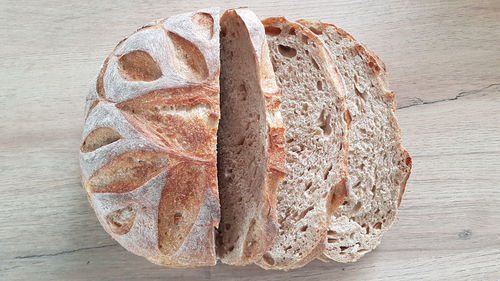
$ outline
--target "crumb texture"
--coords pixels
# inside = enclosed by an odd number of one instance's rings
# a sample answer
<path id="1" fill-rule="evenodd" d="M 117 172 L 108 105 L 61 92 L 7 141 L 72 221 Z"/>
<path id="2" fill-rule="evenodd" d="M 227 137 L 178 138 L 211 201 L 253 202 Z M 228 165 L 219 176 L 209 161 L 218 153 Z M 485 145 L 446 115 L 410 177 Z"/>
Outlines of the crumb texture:
<path id="1" fill-rule="evenodd" d="M 227 10 L 221 19 L 221 117 L 218 138 L 218 174 L 221 205 L 221 221 L 218 240 L 218 254 L 223 263 L 242 265 L 252 263 L 259 259 L 269 248 L 277 232 L 276 213 L 276 186 L 282 178 L 282 167 L 285 157 L 283 143 L 284 132 L 278 108 L 280 102 L 278 89 L 273 74 L 263 27 L 259 19 L 248 9 Z"/>
<path id="2" fill-rule="evenodd" d="M 346 123 L 343 117 L 345 112 L 344 95 L 342 86 L 338 81 L 339 77 L 335 72 L 326 51 L 315 36 L 301 26 L 279 18 L 264 21 L 273 66 L 279 87 L 282 89 L 282 101 L 281 112 L 286 131 L 285 138 L 287 175 L 284 180 L 278 187 L 278 214 L 279 234 L 272 247 L 257 264 L 265 268 L 286 269 L 299 267 L 315 257 L 325 238 L 328 211 L 331 207 L 335 186 L 342 181 L 346 157 L 345 150 Z"/>
<path id="3" fill-rule="evenodd" d="M 348 182 L 349 192 L 348 196 L 341 206 L 335 211 L 328 230 L 325 254 L 328 258 L 342 262 L 350 262 L 355 261 L 375 248 L 380 242 L 383 234 L 395 220 L 400 201 L 411 167 L 411 159 L 407 151 L 402 147 L 399 127 L 395 114 L 394 93 L 386 89 L 385 66 L 378 57 L 368 50 L 348 33 L 336 26 L 317 22 L 301 21 L 326 43 L 346 84 L 347 106 L 352 119 L 349 134 Z"/>

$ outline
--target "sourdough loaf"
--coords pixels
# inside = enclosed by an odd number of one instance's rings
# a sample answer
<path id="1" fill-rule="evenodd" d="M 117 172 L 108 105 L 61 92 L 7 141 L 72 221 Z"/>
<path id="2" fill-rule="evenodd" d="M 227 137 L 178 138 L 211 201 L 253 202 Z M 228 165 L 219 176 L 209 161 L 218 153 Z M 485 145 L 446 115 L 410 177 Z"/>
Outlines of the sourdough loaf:
<path id="1" fill-rule="evenodd" d="M 226 11 L 221 18 L 221 117 L 218 134 L 218 173 L 221 208 L 221 220 L 218 239 L 218 254 L 222 262 L 235 265 L 243 265 L 255 262 L 268 250 L 277 234 L 276 201 L 276 190 L 284 175 L 285 154 L 284 149 L 284 130 L 279 109 L 280 105 L 280 92 L 276 84 L 270 58 L 263 25 L 253 12 L 244 8 Z"/>
<path id="2" fill-rule="evenodd" d="M 394 92 L 387 89 L 385 66 L 380 59 L 348 33 L 337 26 L 316 21 L 299 21 L 322 39 L 332 54 L 346 84 L 347 104 L 352 120 L 349 135 L 348 184 L 349 190 L 347 199 L 334 213 L 329 226 L 324 257 L 341 262 L 350 262 L 355 261 L 372 250 L 380 243 L 382 236 L 394 222 L 411 168 L 411 156 L 401 145 L 400 129 L 395 114 L 395 105 Z"/>
<path id="3" fill-rule="evenodd" d="M 214 265 L 216 261 L 214 230 L 220 220 L 217 182 L 216 153 L 216 136 L 219 117 L 219 20 L 218 9 L 206 9 L 195 12 L 178 15 L 151 23 L 120 42 L 104 63 L 88 98 L 86 119 L 80 151 L 83 184 L 98 218 L 105 230 L 126 249 L 157 264 L 182 267 Z"/>
<path id="4" fill-rule="evenodd" d="M 349 115 L 345 108 L 345 96 L 343 82 L 325 46 L 312 32 L 300 25 L 281 18 L 268 18 L 263 21 L 269 46 L 271 59 L 278 85 L 282 91 L 282 105 L 280 109 L 285 129 L 285 144 L 286 156 L 285 167 L 288 175 L 278 186 L 277 195 L 278 203 L 277 207 L 279 228 L 278 235 L 270 249 L 257 264 L 266 269 L 288 269 L 300 267 L 316 257 L 323 251 L 329 218 L 332 211 L 344 201 L 347 157 L 347 144 L 346 137 Z"/>

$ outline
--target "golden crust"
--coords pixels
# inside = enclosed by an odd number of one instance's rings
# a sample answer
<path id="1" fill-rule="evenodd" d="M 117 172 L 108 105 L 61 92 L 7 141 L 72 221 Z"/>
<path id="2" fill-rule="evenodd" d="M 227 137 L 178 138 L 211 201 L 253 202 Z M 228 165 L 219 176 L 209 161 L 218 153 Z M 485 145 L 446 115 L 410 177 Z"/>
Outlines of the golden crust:
<path id="1" fill-rule="evenodd" d="M 213 150 L 216 144 L 216 129 L 206 119 L 217 121 L 219 117 L 218 91 L 200 86 L 192 86 L 190 87 L 156 90 L 136 98 L 119 103 L 117 107 L 125 113 L 133 117 L 130 121 L 135 126 L 142 131 L 155 135 L 159 138 L 163 146 L 168 147 L 207 159 L 213 158 Z M 207 112 L 207 116 L 180 115 L 177 110 L 189 110 L 198 107 L 206 107 Z"/>
<path id="2" fill-rule="evenodd" d="M 81 153 L 82 170 L 94 171 L 90 174 L 82 173 L 82 181 L 88 193 L 88 197 L 106 231 L 129 251 L 145 257 L 155 263 L 172 266 L 187 267 L 216 264 L 213 235 L 219 220 L 216 161 L 216 136 L 219 117 L 219 99 L 218 78 L 220 70 L 218 61 L 218 25 L 213 22 L 218 19 L 218 10 L 208 9 L 155 22 L 139 29 L 132 35 L 120 41 L 104 62 L 97 77 L 94 92 L 89 97 L 89 106 L 84 132 Z M 165 46 L 146 46 L 137 36 Z M 103 109 L 101 102 L 119 112 L 116 116 Z M 206 242 L 196 245 L 187 245 L 196 237 Z M 189 54 L 191 49 L 200 50 L 195 57 Z M 112 99 L 106 89 L 116 93 Z"/>

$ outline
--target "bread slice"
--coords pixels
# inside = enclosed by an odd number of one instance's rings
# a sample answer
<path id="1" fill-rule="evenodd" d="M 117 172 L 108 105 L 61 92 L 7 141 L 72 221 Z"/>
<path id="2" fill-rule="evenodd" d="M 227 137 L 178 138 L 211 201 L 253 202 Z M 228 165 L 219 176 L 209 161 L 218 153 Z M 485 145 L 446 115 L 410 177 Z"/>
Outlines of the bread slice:
<path id="1" fill-rule="evenodd" d="M 387 89 L 385 66 L 378 57 L 368 50 L 351 35 L 337 26 L 316 21 L 299 21 L 322 39 L 332 54 L 345 82 L 347 91 L 347 104 L 352 120 L 349 135 L 349 175 L 348 180 L 349 194 L 344 203 L 335 211 L 330 224 L 326 242 L 325 257 L 341 262 L 353 262 L 372 250 L 380 243 L 382 236 L 394 222 L 411 168 L 411 158 L 401 143 L 400 130 L 395 114 L 395 105 L 394 92 Z"/>
<path id="2" fill-rule="evenodd" d="M 257 264 L 265 269 L 290 269 L 302 266 L 322 252 L 326 235 L 329 216 L 334 209 L 342 203 L 346 192 L 345 187 L 347 156 L 347 144 L 346 137 L 349 115 L 345 108 L 345 96 L 343 82 L 325 46 L 313 33 L 302 26 L 280 17 L 267 19 L 263 21 L 269 46 L 271 58 L 278 84 L 282 91 L 282 104 L 280 109 L 286 131 L 285 138 L 286 160 L 285 164 L 287 175 L 284 181 L 279 184 L 277 193 L 278 199 L 277 207 L 279 228 L 279 234 L 271 248 Z"/>
<path id="3" fill-rule="evenodd" d="M 82 181 L 95 212 L 104 229 L 126 249 L 157 264 L 181 267 L 189 267 L 216 264 L 214 228 L 219 222 L 219 206 L 216 164 L 216 137 L 219 114 L 219 18 L 218 9 L 206 9 L 195 12 L 178 15 L 149 24 L 120 42 L 104 63 L 88 98 L 87 114 L 80 150 L 80 162 L 82 170 Z"/>
<path id="4" fill-rule="evenodd" d="M 268 250 L 277 234 L 276 199 L 276 188 L 284 176 L 284 163 L 285 159 L 284 144 L 284 130 L 279 109 L 281 101 L 271 64 L 263 25 L 253 12 L 244 8 L 227 10 L 221 18 L 221 74 L 220 78 L 221 92 L 221 117 L 218 134 L 218 174 L 221 205 L 221 221 L 218 237 L 218 257 L 226 264 L 243 265 L 255 262 Z"/>

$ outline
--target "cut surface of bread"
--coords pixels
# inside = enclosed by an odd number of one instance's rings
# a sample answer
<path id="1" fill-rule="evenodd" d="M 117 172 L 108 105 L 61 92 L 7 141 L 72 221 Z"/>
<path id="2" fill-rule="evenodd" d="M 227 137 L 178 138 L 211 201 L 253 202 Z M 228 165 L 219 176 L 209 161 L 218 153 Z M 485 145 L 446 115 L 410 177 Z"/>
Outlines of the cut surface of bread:
<path id="1" fill-rule="evenodd" d="M 285 128 L 286 171 L 287 175 L 278 187 L 277 195 L 278 203 L 277 207 L 279 230 L 278 235 L 271 248 L 256 264 L 267 269 L 290 269 L 302 266 L 322 252 L 330 213 L 342 202 L 346 192 L 345 187 L 347 156 L 347 146 L 346 137 L 349 115 L 345 108 L 345 98 L 343 82 L 326 48 L 314 34 L 300 25 L 289 21 L 284 18 L 270 18 L 263 21 L 269 46 L 273 66 L 278 85 L 282 91 L 282 105 L 280 110 Z"/>
<path id="2" fill-rule="evenodd" d="M 106 60 L 88 97 L 87 112 L 80 151 L 80 162 L 82 170 L 82 182 L 98 218 L 104 229 L 127 250 L 158 264 L 180 267 L 214 265 L 216 261 L 214 229 L 218 224 L 220 215 L 217 183 L 216 154 L 217 128 L 219 117 L 219 18 L 218 9 L 205 9 L 195 12 L 178 15 L 151 23 L 120 42 Z"/>
<path id="3" fill-rule="evenodd" d="M 284 131 L 279 110 L 280 104 L 280 92 L 276 84 L 271 64 L 263 26 L 258 18 L 250 10 L 242 8 L 226 11 L 221 18 L 221 74 L 220 78 L 221 90 L 221 117 L 218 134 L 218 174 L 221 205 L 221 220 L 218 236 L 218 257 L 226 264 L 243 265 L 255 262 L 268 250 L 277 234 L 276 201 L 276 188 L 284 176 Z"/>
<path id="4" fill-rule="evenodd" d="M 411 158 L 406 150 L 402 147 L 399 127 L 395 114 L 395 106 L 394 93 L 386 88 L 386 71 L 385 66 L 378 57 L 368 50 L 347 32 L 333 25 L 315 21 L 298 21 L 307 27 L 325 42 L 333 56 L 346 84 L 347 96 L 347 106 L 352 119 L 349 135 L 348 183 L 349 191 L 344 203 L 335 211 L 329 226 L 324 257 L 341 262 L 350 262 L 355 261 L 372 250 L 380 243 L 383 233 L 387 231 L 394 221 L 411 169 Z"/>

